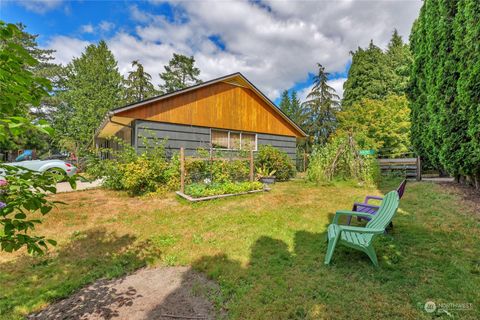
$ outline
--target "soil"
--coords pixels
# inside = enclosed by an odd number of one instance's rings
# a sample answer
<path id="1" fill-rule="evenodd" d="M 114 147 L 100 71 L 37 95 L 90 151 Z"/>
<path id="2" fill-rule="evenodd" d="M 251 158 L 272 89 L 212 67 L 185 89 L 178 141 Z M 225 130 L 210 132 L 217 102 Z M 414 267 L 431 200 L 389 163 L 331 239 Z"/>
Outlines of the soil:
<path id="1" fill-rule="evenodd" d="M 56 302 L 38 313 L 29 315 L 26 319 L 126 319 L 130 320 L 147 319 L 171 320 L 176 319 L 209 319 L 224 318 L 221 314 L 217 313 L 212 303 L 209 299 L 213 294 L 217 294 L 219 290 L 218 286 L 203 275 L 187 267 L 161 267 L 163 268 L 141 269 L 132 274 L 114 280 L 100 280 L 82 289 L 66 299 Z"/>
<path id="2" fill-rule="evenodd" d="M 443 182 L 439 184 L 444 188 L 444 190 L 452 194 L 459 196 L 462 201 L 467 205 L 467 207 L 471 208 L 473 213 L 480 220 L 480 191 L 470 186 L 465 185 L 453 182 Z"/>

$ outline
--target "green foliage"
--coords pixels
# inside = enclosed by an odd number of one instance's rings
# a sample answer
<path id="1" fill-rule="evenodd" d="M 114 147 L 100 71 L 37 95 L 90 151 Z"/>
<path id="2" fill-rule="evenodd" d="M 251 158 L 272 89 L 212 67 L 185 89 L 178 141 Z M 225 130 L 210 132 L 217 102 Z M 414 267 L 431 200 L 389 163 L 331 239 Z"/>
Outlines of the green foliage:
<path id="1" fill-rule="evenodd" d="M 244 182 L 237 182 L 225 181 L 227 182 L 217 183 L 215 182 L 207 184 L 201 183 L 194 183 L 190 184 L 185 187 L 185 194 L 189 195 L 195 198 L 202 197 L 217 195 L 228 194 L 233 194 L 251 191 L 256 190 L 260 190 L 263 188 L 263 184 L 257 181 L 253 182 L 246 181 Z"/>
<path id="2" fill-rule="evenodd" d="M 25 48 L 19 43 L 24 34 L 17 26 L 0 21 L 0 142 L 3 146 L 15 143 L 10 140 L 29 134 L 31 139 L 38 132 L 50 135 L 51 129 L 44 119 L 33 123 L 28 117 L 28 109 L 39 105 L 42 98 L 48 95 L 47 91 L 51 88 L 50 83 L 47 79 L 35 76 L 32 71 L 38 62 L 29 50 Z M 0 227 L 0 250 L 10 252 L 26 247 L 28 252 L 40 254 L 47 248 L 48 244 L 55 245 L 55 241 L 46 239 L 42 236 L 33 236 L 29 234 L 41 220 L 31 218 L 32 214 L 38 212 L 42 215 L 48 214 L 55 203 L 47 199 L 47 192 L 56 193 L 57 177 L 48 172 L 42 174 L 25 169 L 13 167 L 6 165 L 0 165 Z M 69 178 L 70 182 L 74 188 L 74 178 Z"/>
<path id="3" fill-rule="evenodd" d="M 249 176 L 249 163 L 245 160 L 229 160 L 226 157 L 225 160 L 204 160 L 190 159 L 186 161 L 187 183 L 194 182 L 200 182 L 205 180 L 218 183 L 222 183 L 247 180 Z M 218 157 L 222 155 L 217 155 Z"/>
<path id="4" fill-rule="evenodd" d="M 413 27 L 410 40 L 414 60 L 409 90 L 412 112 L 412 143 L 427 165 L 437 168 L 444 168 L 451 174 L 457 176 L 466 176 L 480 188 L 480 120 L 479 104 L 480 62 L 478 43 L 480 33 L 478 22 L 480 15 L 480 2 L 473 0 L 449 1 L 436 1 L 426 0 L 422 8 L 419 17 Z"/>
<path id="5" fill-rule="evenodd" d="M 123 91 L 122 85 L 123 79 L 118 70 L 116 60 L 104 41 L 100 41 L 97 45 L 92 44 L 87 47 L 81 57 L 74 59 L 67 67 L 64 82 L 64 90 L 58 96 L 65 102 L 58 106 L 54 118 L 54 124 L 59 136 L 74 138 L 81 146 L 81 151 L 85 151 L 91 143 L 95 131 L 108 112 L 122 103 Z"/>
<path id="6" fill-rule="evenodd" d="M 374 157 L 368 156 L 360 156 L 358 146 L 352 136 L 342 135 L 334 136 L 325 146 L 316 146 L 310 157 L 307 173 L 307 179 L 312 182 L 319 183 L 329 183 L 335 180 L 353 180 L 359 183 L 370 185 L 378 181 L 380 173 L 377 161 Z"/>
<path id="7" fill-rule="evenodd" d="M 365 149 L 373 149 L 378 151 L 383 154 L 388 154 L 394 157 L 400 155 L 409 151 L 410 143 L 410 111 L 408 102 L 405 96 L 396 96 L 392 95 L 380 100 L 365 99 L 355 103 L 344 111 L 338 113 L 339 127 L 339 132 L 348 133 L 352 133 L 358 143 L 360 148 Z"/>
<path id="8" fill-rule="evenodd" d="M 38 61 L 23 47 L 18 43 L 17 39 L 21 36 L 22 32 L 13 24 L 7 24 L 0 20 L 0 113 L 5 116 L 16 116 L 27 115 L 29 106 L 38 106 L 43 96 L 46 96 L 51 88 L 50 83 L 47 79 L 35 76 L 31 69 L 38 65 Z"/>
<path id="9" fill-rule="evenodd" d="M 289 91 L 285 90 L 282 94 L 280 103 L 279 108 L 292 120 L 298 125 L 303 128 L 307 119 L 307 115 L 305 110 L 297 96 L 297 93 L 294 89 L 289 96 Z"/>
<path id="10" fill-rule="evenodd" d="M 352 52 L 352 63 L 348 74 L 348 78 L 344 85 L 344 96 L 342 102 L 342 107 L 347 108 L 353 104 L 364 99 L 382 100 L 389 95 L 403 95 L 409 80 L 409 73 L 411 65 L 411 54 L 408 45 L 404 44 L 396 29 L 392 35 L 391 39 L 386 52 L 384 52 L 372 42 L 370 44 L 368 48 L 359 48 L 354 52 Z"/>
<path id="11" fill-rule="evenodd" d="M 265 164 L 263 166 L 259 167 L 256 168 L 257 177 L 261 178 L 266 177 L 272 177 L 275 175 L 276 171 L 277 170 L 269 170 Z"/>
<path id="12" fill-rule="evenodd" d="M 42 215 L 48 214 L 56 203 L 47 198 L 47 192 L 56 193 L 56 187 L 59 177 L 52 173 L 47 172 L 41 173 L 22 168 L 19 168 L 6 165 L 0 165 L 0 169 L 6 177 L 0 180 L 0 224 L 3 229 L 0 233 L 0 250 L 9 252 L 16 251 L 25 246 L 29 253 L 42 254 L 47 247 L 47 244 L 54 245 L 57 243 L 53 240 L 47 239 L 43 236 L 34 236 L 27 234 L 35 229 L 35 225 L 42 223 L 38 218 L 32 219 L 31 215 L 38 212 Z M 74 189 L 75 185 L 75 178 L 66 178 Z"/>
<path id="13" fill-rule="evenodd" d="M 127 74 L 129 75 L 125 81 L 125 102 L 127 104 L 136 102 L 141 101 L 156 95 L 158 93 L 151 81 L 152 78 L 150 74 L 144 71 L 144 66 L 137 60 L 132 61 L 132 67 L 137 68 Z"/>
<path id="14" fill-rule="evenodd" d="M 261 145 L 256 155 L 255 164 L 256 167 L 264 167 L 268 171 L 275 171 L 275 176 L 278 181 L 287 181 L 295 175 L 295 167 L 290 157 L 284 152 L 272 146 L 268 145 Z"/>
<path id="15" fill-rule="evenodd" d="M 306 126 L 308 134 L 313 137 L 314 143 L 325 144 L 331 134 L 336 130 L 336 114 L 340 107 L 339 97 L 333 88 L 328 85 L 328 79 L 329 73 L 325 72 L 325 67 L 318 63 L 318 71 L 313 80 L 314 85 L 311 91 L 307 96 L 307 101 L 304 102 L 304 108 L 307 110 L 308 118 L 306 122 Z"/>
<path id="16" fill-rule="evenodd" d="M 200 73 L 200 70 L 194 66 L 195 60 L 193 56 L 189 57 L 184 55 L 174 53 L 172 58 L 169 62 L 168 66 L 164 66 L 165 70 L 164 72 L 159 74 L 160 78 L 164 81 L 164 85 L 160 85 L 160 92 L 164 94 L 176 91 L 187 87 L 196 84 L 201 83 L 201 81 L 198 77 Z"/>
<path id="17" fill-rule="evenodd" d="M 113 150 L 109 149 L 101 150 L 100 154 L 109 154 L 110 158 L 106 159 L 102 159 L 97 155 L 90 156 L 87 173 L 96 178 L 104 178 L 103 186 L 110 189 L 127 191 L 128 195 L 135 196 L 155 192 L 160 192 L 170 190 L 177 190 L 179 182 L 179 168 L 178 157 L 174 157 L 172 161 L 168 162 L 165 154 L 164 141 L 160 141 L 154 140 L 151 142 L 145 139 L 146 150 L 141 154 L 137 154 L 134 147 L 117 138 L 111 138 L 120 145 L 119 150 Z"/>

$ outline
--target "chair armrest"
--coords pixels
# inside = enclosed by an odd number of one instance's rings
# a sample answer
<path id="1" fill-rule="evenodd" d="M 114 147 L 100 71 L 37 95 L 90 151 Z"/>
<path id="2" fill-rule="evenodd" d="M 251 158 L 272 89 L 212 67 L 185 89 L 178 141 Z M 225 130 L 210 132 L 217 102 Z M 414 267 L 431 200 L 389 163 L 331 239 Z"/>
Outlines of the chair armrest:
<path id="1" fill-rule="evenodd" d="M 368 195 L 370 196 L 366 196 L 364 202 L 366 204 L 368 204 L 369 200 L 377 200 L 382 201 L 383 199 L 383 197 L 377 196 L 372 196 Z"/>
<path id="2" fill-rule="evenodd" d="M 350 231 L 362 233 L 375 234 L 382 234 L 386 231 L 383 229 L 377 229 L 361 227 L 350 226 L 346 226 L 340 225 L 339 227 L 341 231 Z"/>
<path id="3" fill-rule="evenodd" d="M 337 224 L 338 224 L 338 220 L 340 216 L 344 215 L 355 216 L 362 216 L 371 218 L 372 215 L 368 213 L 352 211 L 348 210 L 339 210 L 341 211 L 337 211 L 334 218 L 332 223 Z"/>
<path id="4" fill-rule="evenodd" d="M 360 206 L 374 209 L 378 209 L 381 207 L 377 205 L 373 205 L 366 203 L 360 203 L 356 202 L 355 201 L 354 206 Z"/>

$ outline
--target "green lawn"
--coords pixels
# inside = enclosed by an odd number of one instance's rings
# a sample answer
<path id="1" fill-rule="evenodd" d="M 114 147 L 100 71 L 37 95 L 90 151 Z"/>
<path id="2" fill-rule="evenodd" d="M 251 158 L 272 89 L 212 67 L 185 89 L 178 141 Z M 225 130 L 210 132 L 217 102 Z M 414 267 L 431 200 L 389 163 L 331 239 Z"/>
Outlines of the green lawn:
<path id="1" fill-rule="evenodd" d="M 128 198 L 124 194 L 101 190 L 95 190 L 57 195 L 55 199 L 68 202 L 49 216 L 37 231 L 59 241 L 59 245 L 45 257 L 31 258 L 22 254 L 0 254 L 0 318 L 20 318 L 30 311 L 40 309 L 53 300 L 69 295 L 80 287 L 101 277 L 115 277 L 145 265 L 190 265 L 220 283 L 221 294 L 213 298 L 217 307 L 225 309 L 232 319 L 432 319 L 422 308 L 428 300 L 438 303 L 472 303 L 471 310 L 448 310 L 455 318 L 476 319 L 480 313 L 480 215 L 463 206 L 455 196 L 447 193 L 441 186 L 427 183 L 409 183 L 398 213 L 394 220 L 394 230 L 375 242 L 381 268 L 374 268 L 367 256 L 357 251 L 338 246 L 330 266 L 324 266 L 323 261 L 326 248 L 325 231 L 336 209 L 349 209 L 353 200 L 360 200 L 364 194 L 380 194 L 395 188 L 399 181 L 389 181 L 382 184 L 379 190 L 354 187 L 345 183 L 334 186 L 315 186 L 298 180 L 275 185 L 271 192 L 190 204 L 170 194 L 163 199 L 149 198 Z M 451 318 L 447 313 L 439 313 L 440 317 Z"/>

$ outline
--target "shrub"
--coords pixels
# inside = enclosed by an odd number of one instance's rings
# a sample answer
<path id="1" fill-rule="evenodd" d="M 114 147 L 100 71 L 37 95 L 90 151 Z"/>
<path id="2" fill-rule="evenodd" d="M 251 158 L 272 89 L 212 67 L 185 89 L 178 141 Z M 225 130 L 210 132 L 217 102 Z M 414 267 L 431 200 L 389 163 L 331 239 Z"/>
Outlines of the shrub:
<path id="1" fill-rule="evenodd" d="M 132 146 L 125 144 L 122 140 L 114 138 L 120 146 L 120 150 L 103 150 L 103 153 L 108 152 L 111 158 L 101 160 L 98 156 L 93 157 L 89 160 L 88 173 L 94 177 L 104 179 L 103 186 L 110 189 L 127 191 L 129 195 L 141 195 L 153 192 L 167 190 L 178 190 L 180 177 L 178 155 L 173 156 L 170 162 L 167 160 L 164 147 L 164 141 L 153 140 L 145 143 L 146 147 L 145 151 L 139 155 Z"/>
<path id="2" fill-rule="evenodd" d="M 293 162 L 289 156 L 284 152 L 280 150 L 269 145 L 260 146 L 260 147 L 257 153 L 255 162 L 255 166 L 264 168 L 268 171 L 275 171 L 275 176 L 278 181 L 287 181 L 295 175 L 295 168 Z"/>
<path id="3" fill-rule="evenodd" d="M 218 183 L 214 182 L 214 183 L 205 184 L 201 183 L 194 183 L 187 185 L 185 189 L 185 193 L 195 198 L 209 196 L 227 194 L 232 194 L 239 193 L 256 190 L 260 190 L 263 188 L 263 184 L 257 181 L 253 182 L 235 182 L 227 181 L 229 182 Z"/>
<path id="4" fill-rule="evenodd" d="M 375 158 L 371 156 L 360 156 L 357 145 L 352 136 L 343 135 L 332 138 L 325 146 L 316 146 L 311 154 L 307 172 L 307 180 L 318 183 L 323 182 L 330 182 L 334 180 L 354 180 L 363 184 L 372 184 L 378 180 L 380 174 L 378 164 Z"/>

